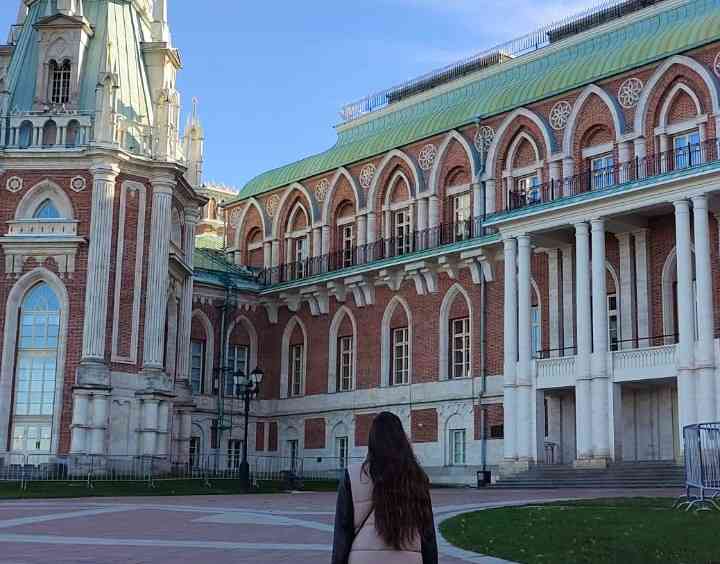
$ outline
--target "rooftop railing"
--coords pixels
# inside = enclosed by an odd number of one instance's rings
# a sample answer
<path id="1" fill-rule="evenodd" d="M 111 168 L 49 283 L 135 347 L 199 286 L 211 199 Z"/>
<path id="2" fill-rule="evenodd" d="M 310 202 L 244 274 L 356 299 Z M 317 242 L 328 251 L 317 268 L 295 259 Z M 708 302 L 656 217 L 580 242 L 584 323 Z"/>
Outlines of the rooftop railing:
<path id="1" fill-rule="evenodd" d="M 551 24 L 542 27 L 531 33 L 489 49 L 465 59 L 435 70 L 396 86 L 381 91 L 344 106 L 339 114 L 345 124 L 364 115 L 381 109 L 395 102 L 444 83 L 450 82 L 493 65 L 502 64 L 513 59 L 542 49 L 563 39 L 658 3 L 663 0 L 603 0 L 590 8 Z"/>
<path id="2" fill-rule="evenodd" d="M 613 166 L 594 170 L 587 170 L 572 176 L 525 188 L 514 187 L 508 193 L 504 209 L 492 216 L 502 215 L 509 212 L 539 206 L 546 203 L 571 198 L 581 194 L 616 189 L 633 182 L 661 176 L 669 173 L 692 169 L 720 160 L 720 145 L 717 140 L 713 139 L 679 149 L 675 149 L 650 155 L 644 158 L 637 158 L 626 163 L 620 163 Z"/>
<path id="3" fill-rule="evenodd" d="M 315 276 L 344 270 L 359 266 L 368 265 L 377 261 L 414 255 L 419 252 L 431 250 L 455 243 L 483 237 L 495 233 L 494 229 L 483 226 L 483 217 L 476 217 L 466 221 L 444 223 L 432 228 L 407 233 L 406 235 L 380 239 L 374 242 L 359 246 L 354 246 L 316 257 L 310 257 L 301 261 L 291 262 L 263 270 L 259 280 L 265 285 L 273 285 L 303 280 Z"/>

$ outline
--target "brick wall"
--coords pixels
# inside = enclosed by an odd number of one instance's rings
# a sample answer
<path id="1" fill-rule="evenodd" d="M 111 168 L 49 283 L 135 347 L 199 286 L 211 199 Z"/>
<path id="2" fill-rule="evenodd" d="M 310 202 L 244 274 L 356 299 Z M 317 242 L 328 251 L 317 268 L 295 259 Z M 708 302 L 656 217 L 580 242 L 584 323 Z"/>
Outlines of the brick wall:
<path id="1" fill-rule="evenodd" d="M 324 449 L 326 444 L 325 435 L 326 422 L 324 418 L 305 419 L 305 425 L 304 448 L 309 450 L 318 449 Z"/>
<path id="2" fill-rule="evenodd" d="M 371 414 L 355 414 L 355 446 L 362 447 L 368 447 L 369 434 L 372 423 L 377 414 L 373 413 Z"/>
<path id="3" fill-rule="evenodd" d="M 265 450 L 265 422 L 256 422 L 256 450 L 260 452 Z"/>
<path id="4" fill-rule="evenodd" d="M 273 421 L 269 423 L 268 434 L 268 452 L 278 452 L 278 423 Z"/>
<path id="5" fill-rule="evenodd" d="M 420 410 L 413 410 L 411 414 L 411 434 L 413 443 L 430 443 L 437 442 L 438 438 L 438 417 L 436 409 L 424 409 Z"/>

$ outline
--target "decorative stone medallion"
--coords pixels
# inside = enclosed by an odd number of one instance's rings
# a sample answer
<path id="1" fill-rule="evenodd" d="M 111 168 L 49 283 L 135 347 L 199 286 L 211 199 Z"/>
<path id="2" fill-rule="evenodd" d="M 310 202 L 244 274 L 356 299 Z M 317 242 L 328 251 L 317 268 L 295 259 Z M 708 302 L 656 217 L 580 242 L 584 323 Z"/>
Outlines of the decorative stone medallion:
<path id="1" fill-rule="evenodd" d="M 714 61 L 713 68 L 714 72 L 716 76 L 720 77 L 720 51 L 716 56 Z"/>
<path id="2" fill-rule="evenodd" d="M 633 77 L 623 82 L 618 91 L 618 100 L 623 108 L 631 108 L 637 105 L 643 90 L 644 84 L 640 79 Z"/>
<path id="3" fill-rule="evenodd" d="M 272 194 L 268 199 L 266 203 L 266 210 L 269 217 L 274 217 L 276 213 L 280 203 L 280 198 L 278 194 Z"/>
<path id="4" fill-rule="evenodd" d="M 231 211 L 230 215 L 229 222 L 231 226 L 236 228 L 239 226 L 240 222 L 241 210 L 238 208 L 236 208 Z"/>
<path id="5" fill-rule="evenodd" d="M 376 166 L 371 163 L 365 166 L 361 171 L 359 180 L 362 187 L 369 188 L 374 178 L 376 171 Z"/>
<path id="6" fill-rule="evenodd" d="M 70 182 L 70 187 L 73 191 L 78 193 L 83 191 L 87 188 L 87 183 L 85 178 L 81 176 L 77 176 L 72 178 Z"/>
<path id="7" fill-rule="evenodd" d="M 324 202 L 327 196 L 330 187 L 328 179 L 323 179 L 316 185 L 315 190 L 315 195 L 319 203 L 320 202 Z"/>
<path id="8" fill-rule="evenodd" d="M 495 131 L 492 127 L 484 125 L 478 128 L 474 141 L 476 149 L 481 153 L 486 154 L 495 137 Z"/>
<path id="9" fill-rule="evenodd" d="M 16 193 L 23 189 L 23 179 L 16 176 L 8 178 L 6 184 L 6 188 L 9 192 Z"/>
<path id="10" fill-rule="evenodd" d="M 554 105 L 550 113 L 549 118 L 551 126 L 556 130 L 562 130 L 567 124 L 572 111 L 572 105 L 567 101 L 560 101 Z"/>
<path id="11" fill-rule="evenodd" d="M 437 157 L 437 147 L 433 144 L 429 144 L 424 146 L 420 152 L 418 159 L 421 169 L 425 171 L 430 170 L 433 166 Z"/>

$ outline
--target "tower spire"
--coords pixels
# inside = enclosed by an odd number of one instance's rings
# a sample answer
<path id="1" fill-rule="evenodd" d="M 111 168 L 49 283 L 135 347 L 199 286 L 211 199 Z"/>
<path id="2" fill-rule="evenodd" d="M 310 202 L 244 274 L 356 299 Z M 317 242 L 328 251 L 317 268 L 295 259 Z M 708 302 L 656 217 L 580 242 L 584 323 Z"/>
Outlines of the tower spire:
<path id="1" fill-rule="evenodd" d="M 158 42 L 171 43 L 171 40 L 167 16 L 167 0 L 154 0 L 153 7 L 152 40 Z"/>
<path id="2" fill-rule="evenodd" d="M 183 143 L 187 169 L 185 176 L 189 183 L 196 189 L 202 186 L 204 154 L 204 132 L 198 114 L 198 99 L 193 97 L 192 104 L 192 112 L 187 121 Z"/>

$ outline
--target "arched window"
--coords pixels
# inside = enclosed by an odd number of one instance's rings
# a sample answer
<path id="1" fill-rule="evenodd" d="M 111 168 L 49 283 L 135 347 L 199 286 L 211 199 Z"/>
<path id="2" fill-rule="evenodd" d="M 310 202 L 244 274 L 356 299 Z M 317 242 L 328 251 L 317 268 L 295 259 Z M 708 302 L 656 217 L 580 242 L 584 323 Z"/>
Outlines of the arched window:
<path id="1" fill-rule="evenodd" d="M 281 361 L 281 398 L 304 396 L 306 384 L 306 367 L 308 355 L 308 341 L 306 327 L 296 315 L 287 324 L 282 338 Z"/>
<path id="2" fill-rule="evenodd" d="M 262 268 L 264 264 L 263 237 L 260 228 L 253 228 L 250 232 L 247 238 L 245 264 L 252 267 L 258 268 Z"/>
<path id="3" fill-rule="evenodd" d="M 71 64 L 69 60 L 65 60 L 61 66 L 54 59 L 50 64 L 51 85 L 50 102 L 54 104 L 66 104 L 69 100 L 70 81 L 71 69 Z"/>
<path id="4" fill-rule="evenodd" d="M 458 284 L 454 284 L 447 292 L 440 309 L 440 340 L 439 344 L 440 356 L 440 380 L 467 378 L 472 376 L 472 304 L 466 290 Z"/>
<path id="5" fill-rule="evenodd" d="M 23 121 L 19 129 L 19 133 L 18 144 L 19 148 L 23 149 L 27 148 L 31 146 L 33 142 L 33 126 L 32 122 L 28 121 Z"/>
<path id="6" fill-rule="evenodd" d="M 51 449 L 52 426 L 56 400 L 55 395 L 58 364 L 58 344 L 60 329 L 60 303 L 54 292 L 46 283 L 42 282 L 33 287 L 25 296 L 20 309 L 20 321 L 13 401 L 12 440 L 11 451 L 18 453 L 37 454 L 50 453 Z"/>
<path id="7" fill-rule="evenodd" d="M 381 386 L 391 386 L 406 385 L 412 383 L 413 328 L 411 311 L 406 301 L 401 296 L 395 296 L 389 303 L 384 314 L 381 325 Z"/>
<path id="8" fill-rule="evenodd" d="M 330 326 L 329 340 L 328 390 L 331 393 L 352 391 L 355 387 L 357 356 L 357 326 L 356 321 L 350 309 L 344 306 L 337 311 Z"/>
<path id="9" fill-rule="evenodd" d="M 39 205 L 33 215 L 33 219 L 62 219 L 62 216 L 55 205 L 50 199 L 46 199 Z"/>
<path id="10" fill-rule="evenodd" d="M 76 120 L 72 120 L 67 124 L 66 137 L 66 147 L 74 147 L 78 145 L 79 141 L 79 122 Z"/>
<path id="11" fill-rule="evenodd" d="M 54 120 L 48 120 L 43 127 L 43 132 L 42 143 L 43 147 L 50 147 L 55 145 L 57 140 L 57 126 Z"/>
<path id="12" fill-rule="evenodd" d="M 356 230 L 355 223 L 355 211 L 354 206 L 350 201 L 345 201 L 338 206 L 335 219 L 336 225 L 336 240 L 335 249 L 338 254 L 339 262 L 340 266 L 344 268 L 355 265 Z"/>

